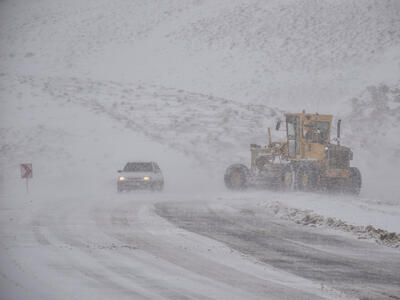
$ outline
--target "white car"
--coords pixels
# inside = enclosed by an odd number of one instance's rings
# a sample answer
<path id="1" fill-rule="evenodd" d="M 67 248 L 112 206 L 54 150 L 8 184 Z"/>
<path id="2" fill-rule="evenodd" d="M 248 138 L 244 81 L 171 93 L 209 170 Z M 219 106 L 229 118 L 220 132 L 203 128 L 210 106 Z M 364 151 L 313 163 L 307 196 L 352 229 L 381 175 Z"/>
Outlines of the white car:
<path id="1" fill-rule="evenodd" d="M 157 163 L 153 162 L 128 162 L 125 166 L 123 170 L 118 170 L 119 176 L 117 184 L 117 189 L 119 193 L 126 190 L 141 189 L 147 189 L 161 191 L 164 185 L 164 180 L 162 172 Z"/>

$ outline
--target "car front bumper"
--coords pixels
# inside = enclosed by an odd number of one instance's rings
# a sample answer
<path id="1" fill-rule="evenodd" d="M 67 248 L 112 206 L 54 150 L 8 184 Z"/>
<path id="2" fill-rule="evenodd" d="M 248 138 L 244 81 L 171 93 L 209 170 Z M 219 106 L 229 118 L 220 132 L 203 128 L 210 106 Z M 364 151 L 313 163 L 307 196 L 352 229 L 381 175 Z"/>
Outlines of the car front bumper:
<path id="1" fill-rule="evenodd" d="M 150 189 L 158 185 L 162 185 L 163 183 L 159 181 L 155 180 L 146 180 L 148 181 L 142 180 L 125 180 L 123 181 L 119 181 L 117 182 L 118 190 L 123 191 L 121 190 L 126 190 L 145 189 Z"/>

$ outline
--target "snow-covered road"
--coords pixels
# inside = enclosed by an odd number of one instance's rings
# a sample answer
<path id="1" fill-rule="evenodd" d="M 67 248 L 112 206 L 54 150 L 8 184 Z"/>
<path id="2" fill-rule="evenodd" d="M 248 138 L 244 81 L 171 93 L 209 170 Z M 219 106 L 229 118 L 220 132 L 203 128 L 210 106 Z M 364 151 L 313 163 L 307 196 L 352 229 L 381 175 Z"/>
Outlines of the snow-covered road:
<path id="1" fill-rule="evenodd" d="M 42 202 L 41 206 L 33 210 L 33 204 L 24 211 L 8 211 L 3 213 L 1 228 L 1 299 L 113 299 L 265 299 L 266 295 L 271 299 L 293 298 L 304 299 L 337 298 L 331 293 L 321 291 L 319 285 L 311 282 L 250 260 L 220 243 L 175 227 L 163 219 L 154 212 L 153 205 L 156 199 L 177 199 L 173 196 L 141 193 L 118 196 L 107 195 L 99 199 L 85 199 L 61 197 Z"/>
<path id="2" fill-rule="evenodd" d="M 204 235 L 225 243 L 231 247 L 261 262 L 314 281 L 343 291 L 348 295 L 362 299 L 384 299 L 390 296 L 400 295 L 400 254 L 398 250 L 386 249 L 371 242 L 359 241 L 348 235 L 335 231 L 322 230 L 313 226 L 296 226 L 289 220 L 277 219 L 271 211 L 261 209 L 252 198 L 246 202 L 232 200 L 228 202 L 220 200 L 208 203 L 156 203 L 157 212 L 181 227 Z M 291 200 L 296 201 L 297 196 L 293 196 Z"/>
<path id="3" fill-rule="evenodd" d="M 237 210 L 238 201 L 233 201 L 231 206 L 220 198 L 208 194 L 200 195 L 140 192 L 120 195 L 111 193 L 94 197 L 60 196 L 40 200 L 40 204 L 28 202 L 25 209 L 14 209 L 2 210 L 1 223 L 0 299 L 224 299 L 348 299 L 352 296 L 364 296 L 374 299 L 400 293 L 398 288 L 400 256 L 398 250 L 386 249 L 367 241 L 360 241 L 317 229 L 303 229 L 295 224 L 249 210 Z M 159 215 L 169 218 L 171 223 Z"/>

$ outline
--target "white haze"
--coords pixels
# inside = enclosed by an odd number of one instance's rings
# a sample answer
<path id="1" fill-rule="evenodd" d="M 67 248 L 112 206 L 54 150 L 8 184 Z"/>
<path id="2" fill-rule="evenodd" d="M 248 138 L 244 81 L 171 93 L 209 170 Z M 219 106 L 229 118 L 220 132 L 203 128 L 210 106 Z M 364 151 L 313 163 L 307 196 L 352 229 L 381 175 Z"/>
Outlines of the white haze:
<path id="1" fill-rule="evenodd" d="M 253 192 L 251 199 L 262 202 L 274 197 L 283 204 L 301 209 L 311 209 L 322 215 L 340 218 L 358 225 L 372 224 L 391 231 L 400 231 L 400 188 L 398 181 L 400 162 L 400 3 L 396 0 L 275 1 L 237 0 L 152 0 L 144 1 L 102 0 L 72 1 L 48 0 L 0 0 L 0 209 L 4 218 L 15 213 L 28 221 L 31 211 L 43 209 L 53 196 L 60 201 L 66 197 L 79 197 L 93 204 L 96 199 L 117 198 L 116 189 L 117 171 L 128 161 L 138 160 L 157 161 L 165 174 L 167 199 L 191 197 L 196 199 L 202 195 L 227 198 L 222 176 L 226 167 L 235 162 L 249 163 L 249 143 L 267 144 L 266 132 L 284 113 L 305 111 L 334 114 L 335 120 L 342 119 L 342 144 L 351 147 L 354 154 L 353 165 L 361 169 L 363 185 L 360 197 L 309 195 L 272 195 L 267 192 Z M 19 163 L 33 163 L 33 176 L 28 197 L 19 169 Z M 273 131 L 273 139 L 283 138 L 281 133 Z M 312 291 L 316 287 L 301 283 Z M 142 197 L 133 193 L 132 198 Z"/>
<path id="2" fill-rule="evenodd" d="M 343 120 L 344 142 L 354 149 L 355 164 L 361 169 L 366 181 L 362 194 L 382 197 L 391 202 L 399 200 L 392 197 L 398 190 L 393 178 L 399 165 L 399 88 L 400 36 L 399 3 L 395 1 L 336 1 L 328 4 L 315 1 L 279 1 L 266 4 L 262 1 L 184 1 L 153 1 L 149 3 L 108 1 L 79 2 L 42 1 L 38 4 L 24 1 L 2 1 L 0 65 L 2 90 L 2 158 L 5 170 L 12 169 L 20 162 L 34 157 L 22 157 L 28 152 L 37 156 L 42 143 L 54 155 L 45 165 L 61 164 L 54 153 L 69 155 L 66 165 L 81 163 L 81 156 L 104 156 L 102 142 L 110 142 L 109 136 L 92 134 L 91 112 L 80 126 L 53 125 L 48 119 L 55 113 L 45 106 L 54 105 L 62 114 L 86 105 L 91 111 L 98 101 L 105 109 L 104 114 L 122 114 L 140 127 L 134 128 L 138 135 L 146 135 L 148 139 L 177 150 L 198 162 L 209 163 L 205 169 L 220 171 L 228 164 L 237 160 L 248 160 L 249 142 L 266 143 L 266 126 L 272 126 L 283 111 L 295 112 L 304 109 L 311 112 L 330 113 Z M 63 134 L 86 136 L 87 147 L 91 147 L 91 139 L 99 139 L 97 150 L 81 147 L 78 142 L 56 137 Z M 110 163 L 106 158 L 100 161 L 96 158 L 96 163 L 101 165 Z M 387 92 L 375 93 L 384 84 Z M 32 123 L 25 115 L 30 115 L 35 119 Z M 63 133 L 54 133 L 58 126 Z"/>

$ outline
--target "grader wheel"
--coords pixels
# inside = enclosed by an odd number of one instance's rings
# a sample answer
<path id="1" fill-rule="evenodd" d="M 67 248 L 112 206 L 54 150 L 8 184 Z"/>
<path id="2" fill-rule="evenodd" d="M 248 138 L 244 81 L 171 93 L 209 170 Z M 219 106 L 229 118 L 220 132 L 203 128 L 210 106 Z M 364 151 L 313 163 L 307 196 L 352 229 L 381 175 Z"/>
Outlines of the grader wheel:
<path id="1" fill-rule="evenodd" d="M 225 183 L 226 187 L 232 190 L 239 190 L 244 189 L 247 187 L 249 176 L 249 171 L 247 167 L 241 164 L 237 164 L 230 166 L 226 171 L 224 178 Z"/>
<path id="2" fill-rule="evenodd" d="M 350 175 L 349 180 L 346 187 L 345 191 L 348 193 L 355 195 L 359 195 L 361 188 L 362 183 L 362 179 L 360 171 L 356 168 L 355 167 L 351 167 L 350 170 Z"/>
<path id="3" fill-rule="evenodd" d="M 308 186 L 309 184 L 309 177 L 308 173 L 304 172 L 305 173 L 301 174 L 301 182 L 302 186 Z"/>
<path id="4" fill-rule="evenodd" d="M 291 190 L 310 191 L 315 190 L 318 184 L 318 178 L 316 170 L 310 166 L 289 166 L 284 169 L 282 176 L 282 180 L 283 186 L 285 190 Z"/>
<path id="5" fill-rule="evenodd" d="M 291 167 L 288 167 L 284 169 L 282 177 L 283 185 L 284 189 L 287 190 L 294 190 L 295 188 L 296 178 L 296 174 L 295 169 Z"/>
<path id="6" fill-rule="evenodd" d="M 232 172 L 230 176 L 230 184 L 233 186 L 239 186 L 241 185 L 243 180 L 242 175 L 242 173 L 238 170 L 236 170 Z"/>
<path id="7" fill-rule="evenodd" d="M 298 189 L 304 191 L 312 191 L 316 189 L 318 184 L 318 176 L 316 170 L 311 166 L 302 166 L 298 171 L 298 176 L 299 180 L 298 185 Z"/>

